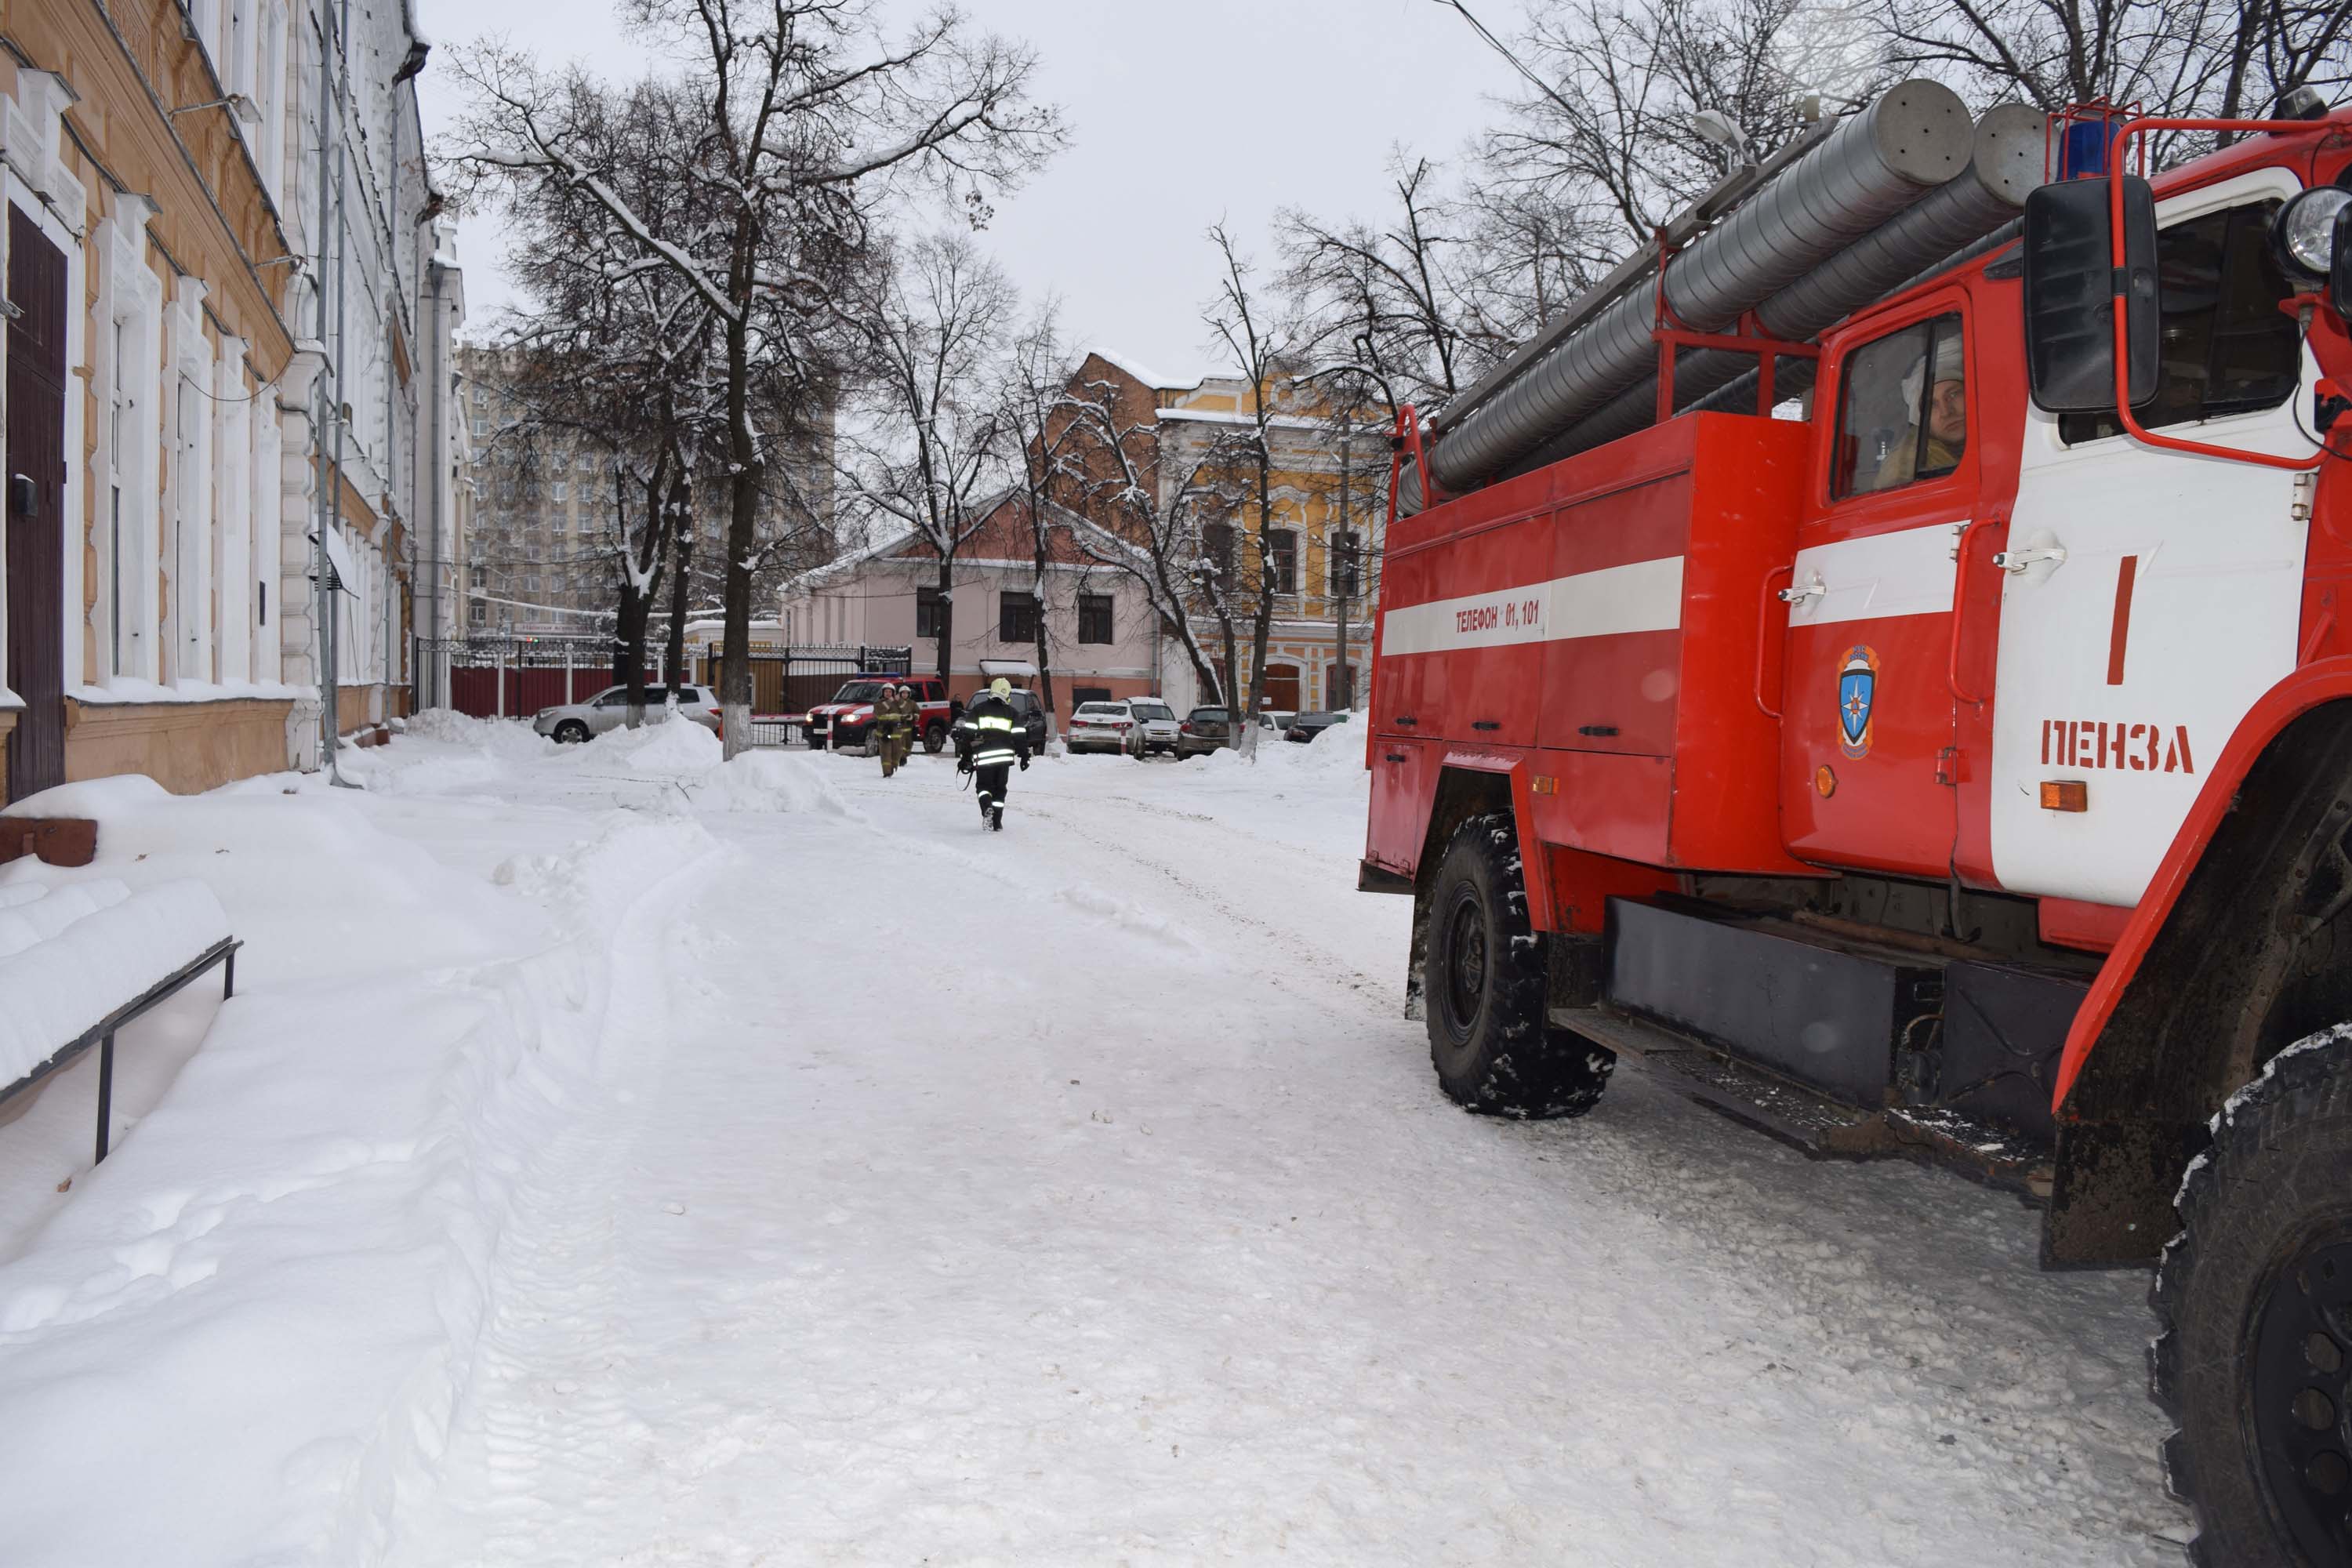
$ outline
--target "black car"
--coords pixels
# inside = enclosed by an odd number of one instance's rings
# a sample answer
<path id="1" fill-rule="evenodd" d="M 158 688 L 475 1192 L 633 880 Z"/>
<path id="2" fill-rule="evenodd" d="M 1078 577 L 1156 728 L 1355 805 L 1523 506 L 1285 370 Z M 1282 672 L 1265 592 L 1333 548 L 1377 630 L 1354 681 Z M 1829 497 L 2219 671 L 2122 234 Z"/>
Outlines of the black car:
<path id="1" fill-rule="evenodd" d="M 1327 711 L 1323 712 L 1303 712 L 1296 715 L 1284 731 L 1285 739 L 1289 742 L 1305 743 L 1313 742 L 1324 730 L 1348 721 L 1349 716 L 1345 711 Z"/>

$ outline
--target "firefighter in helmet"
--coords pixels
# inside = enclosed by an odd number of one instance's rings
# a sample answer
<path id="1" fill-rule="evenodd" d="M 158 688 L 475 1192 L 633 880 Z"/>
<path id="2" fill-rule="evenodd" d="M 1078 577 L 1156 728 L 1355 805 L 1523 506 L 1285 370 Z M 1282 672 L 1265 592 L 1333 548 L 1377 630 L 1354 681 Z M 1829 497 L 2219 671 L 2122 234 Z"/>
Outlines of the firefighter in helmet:
<path id="1" fill-rule="evenodd" d="M 1003 806 L 1011 768 L 1015 760 L 1024 772 L 1030 764 L 1027 733 L 1010 700 L 1011 684 L 1004 677 L 997 677 L 983 694 L 968 708 L 957 728 L 961 769 L 974 773 L 982 823 L 992 830 L 1002 831 Z"/>
<path id="2" fill-rule="evenodd" d="M 887 686 L 877 704 L 875 720 L 877 748 L 884 777 L 889 777 L 906 763 L 914 716 L 914 705 L 909 685 Z"/>
<path id="3" fill-rule="evenodd" d="M 1917 411 L 1922 379 L 1927 382 L 1924 440 L 1919 422 L 1911 424 L 1881 460 L 1869 489 L 1883 490 L 1907 484 L 1916 479 L 1947 474 L 1958 467 L 1967 441 L 1967 399 L 1962 341 L 1955 334 L 1937 338 L 1930 356 L 1925 355 L 1903 382 L 1907 406 Z"/>

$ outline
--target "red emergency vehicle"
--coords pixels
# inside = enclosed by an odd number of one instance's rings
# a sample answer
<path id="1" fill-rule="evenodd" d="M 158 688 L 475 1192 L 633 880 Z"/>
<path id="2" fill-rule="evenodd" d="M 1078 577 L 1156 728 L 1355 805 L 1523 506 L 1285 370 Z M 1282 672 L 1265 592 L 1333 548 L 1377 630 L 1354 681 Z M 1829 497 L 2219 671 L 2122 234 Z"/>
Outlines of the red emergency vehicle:
<path id="1" fill-rule="evenodd" d="M 2195 1508 L 2206 1568 L 2352 1563 L 2352 111 L 2296 103 L 2289 119 L 2189 128 L 2231 138 L 2221 150 L 2144 181 L 2136 174 L 2157 122 L 2103 109 L 2053 119 L 2022 216 L 1804 339 L 1770 320 L 1792 282 L 1766 266 L 1697 321 L 1676 300 L 1735 263 L 1741 216 L 1786 181 L 1843 179 L 1864 132 L 1842 130 L 1667 239 L 1653 267 L 1427 424 L 1402 418 L 1367 737 L 1372 801 L 1360 886 L 1414 898 L 1408 1010 L 1425 1018 L 1440 1085 L 1470 1110 L 1517 1116 L 1571 1116 L 1593 1107 L 1619 1058 L 1817 1153 L 1939 1158 L 2041 1204 L 2048 1267 L 2159 1264 L 2151 1387 L 2180 1428 L 2164 1454 L 2171 1486 Z M 1685 358 L 1637 384 L 1597 373 L 1612 310 L 1640 310 L 1654 352 Z M 1680 411 L 1696 355 L 1746 354 L 1748 412 Z M 1664 384 L 1651 427 L 1575 451 L 1577 420 Z M 1857 237 L 1815 237 L 1825 269 L 1898 221 Z M 1585 411 L 1546 427 L 1528 399 Z M 1918 92 L 1906 108 L 1922 124 L 1948 110 Z"/>

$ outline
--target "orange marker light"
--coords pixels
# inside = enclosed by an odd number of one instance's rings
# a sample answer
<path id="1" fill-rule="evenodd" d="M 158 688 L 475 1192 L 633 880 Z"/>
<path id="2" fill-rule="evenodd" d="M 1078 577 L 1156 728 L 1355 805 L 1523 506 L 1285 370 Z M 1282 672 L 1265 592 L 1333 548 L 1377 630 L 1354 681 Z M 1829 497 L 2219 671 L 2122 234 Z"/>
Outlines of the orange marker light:
<path id="1" fill-rule="evenodd" d="M 2042 809 L 2059 812 L 2080 813 L 2087 811 L 2087 784 L 2083 781 L 2044 781 L 2040 785 L 2040 803 Z"/>
<path id="2" fill-rule="evenodd" d="M 1813 785 L 1818 795 L 1825 799 L 1833 795 L 1837 787 L 1837 779 L 1832 770 L 1827 764 L 1818 767 L 1813 779 Z"/>

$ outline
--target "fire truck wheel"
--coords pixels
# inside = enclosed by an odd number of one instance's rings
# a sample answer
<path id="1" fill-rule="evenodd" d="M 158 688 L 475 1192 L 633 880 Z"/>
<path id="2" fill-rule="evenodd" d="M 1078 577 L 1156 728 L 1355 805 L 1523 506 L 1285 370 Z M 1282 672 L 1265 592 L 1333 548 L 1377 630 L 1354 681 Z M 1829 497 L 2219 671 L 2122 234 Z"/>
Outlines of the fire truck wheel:
<path id="1" fill-rule="evenodd" d="M 1612 1052 L 1547 1026 L 1544 949 L 1529 926 L 1514 821 L 1505 813 L 1469 818 L 1456 830 L 1441 862 L 1429 909 L 1424 964 L 1427 1017 L 1433 1063 L 1445 1094 L 1471 1111 L 1527 1119 L 1578 1116 L 1596 1105 L 1615 1062 Z"/>
<path id="2" fill-rule="evenodd" d="M 2195 1510 L 2200 1530 L 2190 1555 L 2201 1568 L 2313 1568 L 2352 1562 L 2352 1025 L 2338 1025 L 2284 1051 L 2217 1119 L 2211 1148 L 2191 1166 L 2177 1203 L 2183 1228 L 2166 1251 L 2151 1296 L 2164 1331 L 2149 1349 L 2151 1393 L 2179 1428 L 2164 1445 L 2168 1484 Z"/>
<path id="3" fill-rule="evenodd" d="M 934 721 L 927 727 L 924 732 L 924 744 L 927 753 L 936 755 L 944 748 L 948 736 L 947 727 L 943 724 Z"/>

